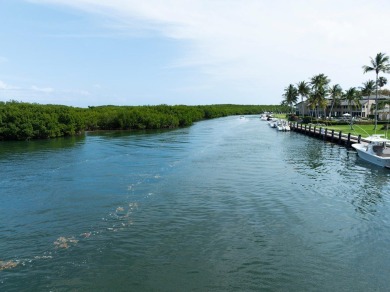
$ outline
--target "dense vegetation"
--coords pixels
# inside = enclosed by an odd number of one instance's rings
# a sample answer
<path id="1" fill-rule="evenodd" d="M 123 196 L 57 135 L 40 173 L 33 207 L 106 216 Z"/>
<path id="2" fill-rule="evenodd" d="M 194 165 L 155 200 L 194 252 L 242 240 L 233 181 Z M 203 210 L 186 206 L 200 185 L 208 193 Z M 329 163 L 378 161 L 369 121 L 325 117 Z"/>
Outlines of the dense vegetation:
<path id="1" fill-rule="evenodd" d="M 104 130 L 160 129 L 190 126 L 197 121 L 232 115 L 257 114 L 266 111 L 280 112 L 286 111 L 286 107 L 277 105 L 220 105 L 190 106 L 180 105 L 170 106 L 166 105 L 148 106 L 104 106 L 84 108 L 79 108 L 60 105 L 44 105 L 10 101 L 8 102 L 0 102 L 0 140 L 22 140 L 51 138 L 81 134 L 85 131 Z"/>

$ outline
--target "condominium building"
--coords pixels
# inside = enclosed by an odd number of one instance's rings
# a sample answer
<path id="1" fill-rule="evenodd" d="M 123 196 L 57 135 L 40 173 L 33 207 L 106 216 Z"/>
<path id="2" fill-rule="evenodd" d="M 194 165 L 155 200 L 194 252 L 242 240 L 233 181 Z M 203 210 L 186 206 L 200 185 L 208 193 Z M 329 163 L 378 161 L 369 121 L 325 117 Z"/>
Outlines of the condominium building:
<path id="1" fill-rule="evenodd" d="M 304 112 L 304 115 L 323 117 L 325 116 L 340 117 L 347 113 L 350 114 L 350 110 L 349 105 L 347 100 L 340 100 L 334 103 L 332 99 L 327 99 L 326 108 L 322 108 L 310 106 L 307 100 L 300 102 L 296 104 L 296 113 L 301 116 Z M 375 95 L 371 95 L 370 97 L 366 96 L 361 98 L 358 105 L 352 105 L 352 116 L 357 117 L 363 118 L 367 118 L 371 115 L 375 115 Z M 384 101 L 389 101 L 386 105 L 377 111 L 379 120 L 383 120 L 388 119 L 390 114 L 389 111 L 390 96 L 378 95 L 378 106 Z"/>

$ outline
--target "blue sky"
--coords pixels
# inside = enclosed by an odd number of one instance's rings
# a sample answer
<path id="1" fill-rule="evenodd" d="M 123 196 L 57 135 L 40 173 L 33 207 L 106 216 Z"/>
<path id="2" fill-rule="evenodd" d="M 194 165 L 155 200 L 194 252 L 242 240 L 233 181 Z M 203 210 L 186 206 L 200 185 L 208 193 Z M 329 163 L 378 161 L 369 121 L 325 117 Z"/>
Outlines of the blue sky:
<path id="1" fill-rule="evenodd" d="M 308 81 L 314 74 L 323 73 L 344 89 L 354 86 L 359 87 L 365 80 L 374 79 L 374 74 L 363 74 L 362 67 L 378 52 L 390 53 L 390 40 L 386 36 L 390 28 L 390 3 L 384 0 L 371 1 L 353 0 L 299 0 L 295 1 L 279 0 L 144 0 L 0 0 L 0 100 L 6 101 L 11 99 L 28 102 L 59 104 L 85 107 L 90 105 L 217 104 L 223 103 L 244 104 L 280 104 L 285 86 L 304 80 Z"/>

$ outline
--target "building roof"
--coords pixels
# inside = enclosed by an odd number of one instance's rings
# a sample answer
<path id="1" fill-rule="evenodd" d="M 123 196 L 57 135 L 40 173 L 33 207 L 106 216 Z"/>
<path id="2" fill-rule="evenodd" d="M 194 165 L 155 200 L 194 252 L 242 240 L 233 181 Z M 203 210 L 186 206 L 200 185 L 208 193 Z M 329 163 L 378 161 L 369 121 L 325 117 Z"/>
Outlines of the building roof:
<path id="1" fill-rule="evenodd" d="M 369 96 L 363 96 L 362 99 L 367 99 L 368 101 L 368 99 L 372 100 L 376 98 L 376 95 L 371 95 Z M 378 95 L 378 99 L 390 99 L 390 96 L 382 95 Z"/>
<path id="2" fill-rule="evenodd" d="M 363 105 L 368 103 L 370 99 L 374 104 L 375 102 L 376 96 L 374 95 L 370 95 L 372 96 L 363 96 L 360 100 L 360 104 Z M 380 95 L 378 95 L 378 100 L 383 100 L 390 99 L 390 96 Z M 348 105 L 348 101 L 342 100 L 340 102 L 341 105 Z M 327 100 L 329 104 L 331 103 L 332 99 L 330 98 L 327 99 Z M 299 105 L 303 102 L 301 101 L 297 103 L 295 104 L 298 105 Z M 303 103 L 306 104 L 307 102 L 307 100 L 304 100 Z"/>

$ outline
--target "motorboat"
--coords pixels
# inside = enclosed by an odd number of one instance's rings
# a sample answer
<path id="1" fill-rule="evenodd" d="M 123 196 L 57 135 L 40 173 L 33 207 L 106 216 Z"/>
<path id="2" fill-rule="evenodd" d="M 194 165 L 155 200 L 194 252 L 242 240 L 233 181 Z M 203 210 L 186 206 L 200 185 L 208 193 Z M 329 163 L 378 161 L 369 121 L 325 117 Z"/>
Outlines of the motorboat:
<path id="1" fill-rule="evenodd" d="M 278 131 L 284 131 L 283 121 L 282 120 L 278 120 L 276 123 L 276 127 Z"/>
<path id="2" fill-rule="evenodd" d="M 269 126 L 272 128 L 276 128 L 277 126 L 278 119 L 272 119 L 268 121 Z"/>
<path id="3" fill-rule="evenodd" d="M 290 127 L 288 123 L 288 121 L 284 120 L 279 120 L 277 123 L 277 129 L 280 131 L 290 131 Z"/>
<path id="4" fill-rule="evenodd" d="M 260 120 L 265 121 L 269 121 L 272 116 L 270 113 L 266 112 L 260 115 Z"/>
<path id="5" fill-rule="evenodd" d="M 384 135 L 375 134 L 365 138 L 365 142 L 357 143 L 352 144 L 352 146 L 357 152 L 359 157 L 367 161 L 382 167 L 390 168 L 390 140 L 385 138 L 384 139 Z"/>
<path id="6" fill-rule="evenodd" d="M 269 120 L 268 119 L 268 115 L 267 114 L 263 114 L 260 116 L 260 120 L 265 121 Z"/>

